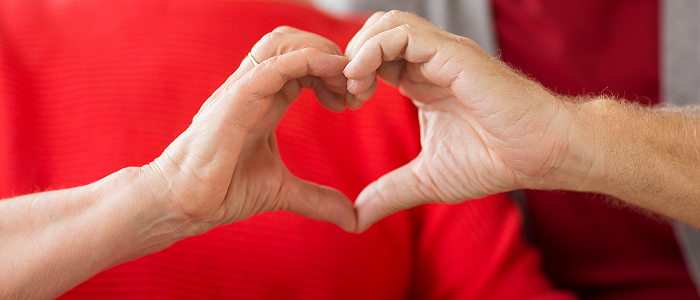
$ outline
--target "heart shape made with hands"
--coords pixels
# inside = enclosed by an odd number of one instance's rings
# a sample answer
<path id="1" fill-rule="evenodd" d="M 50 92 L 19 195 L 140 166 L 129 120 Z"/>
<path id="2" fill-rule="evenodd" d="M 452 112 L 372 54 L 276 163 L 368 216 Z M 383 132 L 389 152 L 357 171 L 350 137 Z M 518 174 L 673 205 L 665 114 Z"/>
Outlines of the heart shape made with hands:
<path id="1" fill-rule="evenodd" d="M 288 27 L 279 27 L 258 42 L 236 72 L 205 102 L 190 126 L 152 165 L 161 178 L 158 189 L 168 190 L 173 204 L 196 224 L 194 232 L 200 233 L 219 225 L 238 221 L 266 211 L 286 210 L 314 219 L 332 222 L 350 232 L 362 232 L 374 223 L 395 212 L 429 202 L 455 203 L 534 185 L 556 165 L 560 157 L 548 155 L 560 147 L 558 137 L 567 135 L 566 117 L 558 126 L 549 126 L 562 118 L 557 101 L 546 89 L 519 74 L 497 59 L 492 57 L 471 40 L 445 32 L 413 14 L 392 11 L 373 14 L 351 41 L 345 54 L 331 41 L 315 34 Z M 290 173 L 279 157 L 274 130 L 288 107 L 299 95 L 302 88 L 312 88 L 322 106 L 330 110 L 357 109 L 374 94 L 378 77 L 396 87 L 418 107 L 422 150 L 414 160 L 369 184 L 359 195 L 354 205 L 339 191 L 300 179 Z"/>

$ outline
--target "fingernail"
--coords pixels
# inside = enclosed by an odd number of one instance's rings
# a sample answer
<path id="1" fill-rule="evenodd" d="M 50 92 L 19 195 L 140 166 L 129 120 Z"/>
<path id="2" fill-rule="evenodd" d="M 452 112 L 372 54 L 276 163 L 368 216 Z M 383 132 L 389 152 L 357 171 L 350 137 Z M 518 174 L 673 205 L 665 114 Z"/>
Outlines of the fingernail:
<path id="1" fill-rule="evenodd" d="M 335 54 L 331 54 L 331 56 L 339 59 L 344 59 L 349 61 L 349 59 L 345 56 L 341 54 L 337 55 Z"/>
<path id="2" fill-rule="evenodd" d="M 350 70 L 352 69 L 354 64 L 354 60 L 352 59 L 350 59 L 349 63 L 346 65 L 343 71 L 343 72 L 346 76 L 349 69 Z"/>
<path id="3" fill-rule="evenodd" d="M 348 79 L 348 83 L 346 84 L 348 84 L 347 88 L 348 92 L 351 88 L 356 82 L 356 80 L 352 79 Z"/>

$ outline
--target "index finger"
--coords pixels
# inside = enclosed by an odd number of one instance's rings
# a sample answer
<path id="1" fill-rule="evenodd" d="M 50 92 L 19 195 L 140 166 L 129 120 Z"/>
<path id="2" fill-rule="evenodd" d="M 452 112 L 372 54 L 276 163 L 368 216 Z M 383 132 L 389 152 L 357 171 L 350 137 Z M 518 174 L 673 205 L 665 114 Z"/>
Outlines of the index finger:
<path id="1" fill-rule="evenodd" d="M 395 10 L 387 12 L 377 12 L 373 14 L 351 40 L 346 47 L 346 56 L 352 60 L 365 42 L 374 36 L 380 33 L 399 26 L 403 24 L 412 24 L 417 25 L 426 23 L 431 24 L 429 22 L 414 14 Z"/>
<path id="2" fill-rule="evenodd" d="M 260 120 L 264 115 L 270 103 L 270 96 L 280 91 L 287 81 L 309 75 L 321 77 L 335 77 L 341 75 L 348 61 L 347 57 L 329 54 L 315 48 L 305 48 L 300 50 L 294 51 L 267 59 L 245 74 L 239 80 L 227 80 L 204 105 L 202 109 L 218 115 L 224 112 L 227 122 L 232 126 L 250 131 Z"/>
<path id="3" fill-rule="evenodd" d="M 391 11 L 387 13 L 379 12 L 370 17 L 363 27 L 355 36 L 348 46 L 346 55 L 352 60 L 343 72 L 348 79 L 348 92 L 358 96 L 359 103 L 366 100 L 374 93 L 373 88 L 376 84 L 376 71 L 382 66 L 383 62 L 404 58 L 408 47 L 423 52 L 420 56 L 430 57 L 436 52 L 435 45 L 440 43 L 432 41 L 424 41 L 420 45 L 411 39 L 410 31 L 427 27 L 430 33 L 441 31 L 425 20 L 413 14 L 399 11 Z M 395 70 L 400 74 L 387 74 L 393 79 L 400 76 L 403 71 L 395 68 L 389 68 Z M 425 59 L 412 59 L 411 62 L 421 62 Z M 389 82 L 395 83 L 396 79 Z M 354 101 L 348 101 L 349 105 Z"/>
<path id="4" fill-rule="evenodd" d="M 383 66 L 384 62 L 400 59 L 413 64 L 400 70 L 393 69 L 400 74 L 389 74 L 396 76 L 405 76 L 406 69 L 411 71 L 408 75 L 421 77 L 432 84 L 444 87 L 449 87 L 463 69 L 475 63 L 475 59 L 487 55 L 477 44 L 466 38 L 455 35 L 440 29 L 412 14 L 397 12 L 392 15 L 386 14 L 369 27 L 362 33 L 358 33 L 361 37 L 357 43 L 364 43 L 355 49 L 356 53 L 344 70 L 346 77 L 357 82 L 366 82 L 365 78 Z M 348 88 L 349 92 L 356 94 L 362 92 L 369 87 L 356 85 Z M 375 34 L 362 42 L 366 33 Z M 390 78 L 394 83 L 398 78 Z"/>
<path id="5" fill-rule="evenodd" d="M 367 41 L 378 35 L 398 26 L 404 22 L 428 22 L 415 15 L 394 10 L 389 12 L 378 12 L 372 15 L 348 44 L 346 48 L 346 56 L 353 61 L 358 53 L 367 43 Z M 352 69 L 350 73 L 344 72 L 347 78 L 347 89 L 349 93 L 346 96 L 346 100 L 350 109 L 358 109 L 363 102 L 368 100 L 373 94 L 377 84 L 375 71 L 380 67 L 383 61 L 381 54 L 379 55 L 369 55 L 370 59 L 361 59 L 364 72 L 358 76 Z M 354 77 L 347 77 L 351 73 Z"/>
<path id="6" fill-rule="evenodd" d="M 346 48 L 345 54 L 348 58 L 352 59 L 354 57 L 356 45 L 361 39 L 362 43 L 360 45 L 370 37 L 371 32 L 368 32 L 370 27 L 378 20 L 387 13 L 383 11 L 378 11 L 368 18 L 366 22 L 364 23 L 362 28 L 356 33 L 347 45 Z"/>

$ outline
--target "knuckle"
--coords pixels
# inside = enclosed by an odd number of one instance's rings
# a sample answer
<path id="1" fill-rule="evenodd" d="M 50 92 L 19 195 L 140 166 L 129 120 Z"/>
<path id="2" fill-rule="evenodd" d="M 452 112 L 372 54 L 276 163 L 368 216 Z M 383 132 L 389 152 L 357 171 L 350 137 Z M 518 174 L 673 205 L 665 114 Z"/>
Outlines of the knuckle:
<path id="1" fill-rule="evenodd" d="M 301 49 L 300 48 L 300 53 L 301 52 L 306 55 L 317 55 L 321 52 L 318 48 L 310 47 L 306 47 Z"/>
<path id="2" fill-rule="evenodd" d="M 380 17 L 384 16 L 387 12 L 383 11 L 378 11 L 374 13 L 371 17 L 371 18 Z"/>
<path id="3" fill-rule="evenodd" d="M 261 39 L 258 44 L 264 48 L 265 49 L 274 48 L 278 48 L 282 45 L 284 41 L 284 37 L 285 33 L 277 31 L 273 31 L 268 33 L 264 36 Z M 274 51 L 277 52 L 279 51 Z"/>
<path id="4" fill-rule="evenodd" d="M 424 20 L 424 19 L 412 13 L 398 10 L 391 10 L 385 15 L 387 19 L 391 20 L 391 21 L 400 23 L 413 22 L 420 22 L 420 20 Z"/>
<path id="5" fill-rule="evenodd" d="M 389 18 L 399 18 L 403 15 L 408 13 L 398 10 L 391 10 L 384 16 L 387 16 Z"/>
<path id="6" fill-rule="evenodd" d="M 398 29 L 403 31 L 410 35 L 411 35 L 414 33 L 414 29 L 415 27 L 409 24 L 403 24 L 397 27 Z"/>
<path id="7" fill-rule="evenodd" d="M 481 47 L 474 41 L 468 38 L 461 36 L 455 36 L 455 40 L 458 41 L 456 42 L 471 49 L 477 50 L 481 50 Z"/>
<path id="8" fill-rule="evenodd" d="M 274 56 L 260 63 L 259 67 L 262 66 L 277 65 L 280 61 L 282 59 L 281 56 Z M 261 68 L 255 68 L 258 69 L 263 69 Z"/>
<path id="9" fill-rule="evenodd" d="M 285 33 L 291 32 L 295 30 L 295 28 L 286 25 L 282 25 L 275 28 L 272 32 L 276 32 Z"/>
<path id="10" fill-rule="evenodd" d="M 259 65 L 256 69 L 263 70 L 269 70 L 271 67 L 277 74 L 284 83 L 290 79 L 288 74 L 286 74 L 281 67 L 284 63 L 286 58 L 290 55 L 286 54 L 278 56 L 274 56 L 268 59 Z"/>
<path id="11" fill-rule="evenodd" d="M 318 38 L 320 39 L 322 43 L 320 47 L 323 47 L 325 52 L 332 54 L 341 55 L 341 53 L 342 53 L 340 49 L 336 44 L 331 41 L 324 38 Z"/>
<path id="12" fill-rule="evenodd" d="M 275 44 L 277 44 L 284 38 L 285 34 L 284 32 L 277 31 L 273 31 L 269 33 L 268 32 L 269 40 L 269 41 Z"/>
<path id="13" fill-rule="evenodd" d="M 261 43 L 266 44 L 264 43 L 269 43 L 271 39 L 273 32 L 268 32 L 270 33 L 265 34 L 260 40 Z"/>

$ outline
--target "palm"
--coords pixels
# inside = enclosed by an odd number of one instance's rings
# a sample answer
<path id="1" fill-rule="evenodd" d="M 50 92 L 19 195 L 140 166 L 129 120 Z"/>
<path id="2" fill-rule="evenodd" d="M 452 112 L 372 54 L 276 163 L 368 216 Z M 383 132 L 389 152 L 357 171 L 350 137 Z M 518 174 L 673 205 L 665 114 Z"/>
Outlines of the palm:
<path id="1" fill-rule="evenodd" d="M 286 195 L 282 195 L 281 192 L 289 192 L 285 185 L 298 184 L 299 180 L 291 174 L 281 160 L 277 146 L 274 130 L 290 103 L 294 101 L 299 95 L 298 91 L 290 91 L 284 89 L 271 97 L 271 104 L 266 114 L 250 132 L 244 144 L 227 190 L 226 196 L 216 208 L 221 218 L 217 223 L 225 224 L 238 221 L 263 212 L 285 209 L 283 199 Z M 292 80 L 287 85 L 300 85 Z"/>
<path id="2" fill-rule="evenodd" d="M 423 63 L 411 63 L 404 60 L 391 62 L 380 67 L 379 73 L 385 80 L 397 85 L 402 93 L 413 100 L 421 110 L 422 126 L 422 145 L 427 159 L 431 157 L 430 164 L 439 164 L 446 154 L 441 154 L 441 146 L 449 149 L 451 153 L 459 153 L 460 157 L 442 172 L 453 172 L 465 181 L 464 187 L 469 189 L 463 200 L 530 186 L 545 175 L 543 173 L 555 164 L 556 149 L 563 149 L 552 136 L 561 135 L 568 128 L 551 126 L 552 119 L 556 116 L 557 110 L 545 105 L 530 102 L 534 99 L 543 103 L 552 97 L 544 88 L 523 88 L 534 86 L 531 81 L 521 76 L 502 63 L 497 62 L 497 74 L 492 76 L 510 77 L 511 86 L 499 85 L 497 89 L 481 82 L 491 82 L 490 78 L 466 72 L 448 84 L 445 78 L 452 79 L 452 76 L 440 76 L 442 62 L 439 58 Z M 474 65 L 466 69 L 479 69 L 485 66 Z M 537 110 L 527 109 L 534 106 L 549 108 Z M 544 132 L 542 127 L 551 127 Z M 548 134 L 554 131 L 561 131 L 556 134 Z M 431 154 L 428 149 L 436 149 Z"/>
<path id="3" fill-rule="evenodd" d="M 280 187 L 287 170 L 281 162 L 275 141 L 274 126 L 280 119 L 271 114 L 274 106 L 280 106 L 274 99 L 269 110 L 261 121 L 248 135 L 243 145 L 234 169 L 230 170 L 231 174 L 222 174 L 219 181 L 211 185 L 225 188 L 225 196 L 212 198 L 209 209 L 213 211 L 209 221 L 219 224 L 225 224 L 245 219 L 253 215 L 266 211 L 279 209 L 278 203 Z"/>
<path id="4" fill-rule="evenodd" d="M 458 203 L 468 199 L 480 198 L 499 191 L 513 185 L 512 172 L 506 166 L 501 158 L 477 131 L 482 131 L 481 128 L 474 128 L 468 121 L 461 118 L 453 112 L 435 109 L 431 110 L 419 109 L 419 115 L 421 122 L 421 140 L 422 150 L 416 161 L 416 175 L 420 180 L 421 185 L 429 192 L 425 200 L 436 200 L 449 203 Z"/>
<path id="5" fill-rule="evenodd" d="M 459 114 L 470 120 L 470 125 L 476 130 L 487 146 L 491 156 L 500 158 L 505 166 L 496 180 L 511 184 L 493 192 L 502 192 L 534 185 L 546 177 L 546 173 L 557 164 L 560 154 L 557 149 L 566 149 L 556 137 L 565 136 L 569 128 L 561 123 L 557 123 L 555 119 L 561 107 L 557 105 L 550 105 L 546 102 L 557 102 L 549 92 L 537 84 L 518 74 L 501 62 L 496 62 L 497 73 L 479 77 L 468 72 L 456 81 L 453 86 L 465 86 L 469 85 L 469 89 L 452 89 L 459 100 L 459 106 L 466 109 Z M 509 82 L 495 87 L 488 82 Z M 510 182 L 506 176 L 511 176 Z M 497 76 L 501 78 L 489 78 Z"/>
<path id="6" fill-rule="evenodd" d="M 412 63 L 401 60 L 388 63 L 380 67 L 379 75 L 391 84 L 397 85 L 402 94 L 412 99 L 419 108 L 422 151 L 413 163 L 414 173 L 427 200 L 435 200 L 451 203 L 456 203 L 469 199 L 478 198 L 504 190 L 513 185 L 513 172 L 506 167 L 503 161 L 490 143 L 493 138 L 488 135 L 466 107 L 460 104 L 459 100 L 450 89 L 434 84 L 434 79 L 430 78 L 430 66 L 422 63 Z M 393 70 L 403 70 L 400 72 L 390 72 Z"/>

